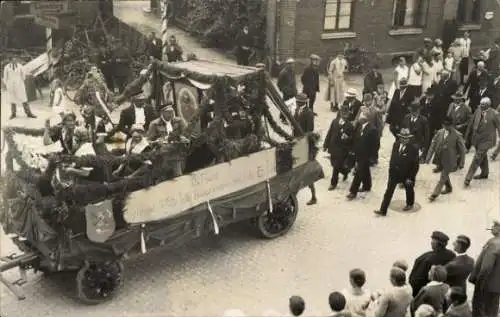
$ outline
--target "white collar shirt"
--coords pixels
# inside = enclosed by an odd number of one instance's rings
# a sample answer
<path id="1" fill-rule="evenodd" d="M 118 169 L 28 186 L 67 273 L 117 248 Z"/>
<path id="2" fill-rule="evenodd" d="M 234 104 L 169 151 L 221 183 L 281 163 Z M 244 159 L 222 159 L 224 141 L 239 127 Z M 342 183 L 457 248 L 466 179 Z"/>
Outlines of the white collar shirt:
<path id="1" fill-rule="evenodd" d="M 145 124 L 146 119 L 145 118 L 145 111 L 143 107 L 134 107 L 135 113 L 135 124 L 139 124 L 144 126 Z"/>

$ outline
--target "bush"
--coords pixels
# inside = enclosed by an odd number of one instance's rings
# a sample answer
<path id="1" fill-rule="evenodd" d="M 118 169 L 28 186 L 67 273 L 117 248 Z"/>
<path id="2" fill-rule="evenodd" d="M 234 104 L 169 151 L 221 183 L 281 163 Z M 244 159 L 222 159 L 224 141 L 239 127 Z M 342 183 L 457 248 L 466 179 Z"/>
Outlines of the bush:
<path id="1" fill-rule="evenodd" d="M 189 3 L 189 11 L 187 15 L 188 29 L 191 33 L 201 38 L 204 43 L 209 46 L 225 49 L 230 49 L 235 47 L 238 36 L 244 25 L 248 25 L 250 32 L 255 38 L 255 46 L 260 49 L 264 48 L 265 36 L 265 28 L 266 2 L 261 0 L 187 0 Z"/>

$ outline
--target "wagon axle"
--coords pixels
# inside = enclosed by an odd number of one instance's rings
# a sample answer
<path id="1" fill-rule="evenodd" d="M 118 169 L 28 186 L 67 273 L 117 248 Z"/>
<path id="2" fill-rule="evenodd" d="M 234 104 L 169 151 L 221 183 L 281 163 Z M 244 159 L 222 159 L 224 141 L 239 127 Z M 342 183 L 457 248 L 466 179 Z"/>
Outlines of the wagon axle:
<path id="1" fill-rule="evenodd" d="M 1 257 L 0 262 L 4 262 L 0 264 L 0 282 L 6 286 L 20 301 L 26 298 L 20 288 L 23 285 L 27 282 L 27 277 L 26 270 L 33 268 L 32 264 L 40 257 L 35 252 L 20 255 L 12 254 L 6 257 Z M 18 266 L 20 277 L 19 279 L 13 282 L 9 281 L 3 277 L 2 273 Z"/>

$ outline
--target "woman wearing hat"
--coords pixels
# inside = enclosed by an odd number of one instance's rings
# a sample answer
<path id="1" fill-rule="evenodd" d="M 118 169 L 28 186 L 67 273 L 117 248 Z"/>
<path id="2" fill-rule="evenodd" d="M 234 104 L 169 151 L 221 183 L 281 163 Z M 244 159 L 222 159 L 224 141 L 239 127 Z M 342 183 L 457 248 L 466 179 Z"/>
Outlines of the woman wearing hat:
<path id="1" fill-rule="evenodd" d="M 152 121 L 149 126 L 146 136 L 149 141 L 156 141 L 157 139 L 166 138 L 169 134 L 173 132 L 173 123 L 172 121 L 175 116 L 175 111 L 171 104 L 166 106 L 162 107 L 160 117 Z"/>
<path id="2" fill-rule="evenodd" d="M 451 118 L 446 118 L 443 124 L 443 128 L 436 133 L 429 148 L 425 162 L 428 164 L 434 155 L 437 166 L 437 171 L 441 172 L 440 178 L 433 192 L 429 198 L 431 202 L 435 201 L 439 195 L 452 193 L 452 186 L 449 174 L 464 167 L 466 150 L 464 140 L 462 136 L 454 127 Z"/>
<path id="3" fill-rule="evenodd" d="M 126 143 L 125 150 L 125 156 L 127 157 L 132 154 L 140 154 L 145 153 L 151 150 L 151 146 L 144 136 L 145 131 L 142 125 L 133 125 L 130 131 L 131 136 Z M 137 176 L 143 172 L 152 165 L 152 161 L 147 160 L 140 164 L 136 164 L 132 162 L 127 161 L 123 163 L 113 172 L 113 176 L 118 177 L 120 176 L 131 177 Z"/>
<path id="4" fill-rule="evenodd" d="M 348 65 L 347 61 L 342 53 L 331 60 L 327 68 L 327 72 L 329 83 L 326 100 L 330 102 L 332 111 L 338 111 L 338 107 L 343 103 L 344 99 L 345 84 L 345 80 L 344 76 L 348 69 Z"/>
<path id="5" fill-rule="evenodd" d="M 415 196 L 414 186 L 419 167 L 419 154 L 418 150 L 411 142 L 413 135 L 411 134 L 409 129 L 402 129 L 398 135 L 398 139 L 394 143 L 390 160 L 389 174 L 387 186 L 381 206 L 379 210 L 375 211 L 375 214 L 382 216 L 386 216 L 391 201 L 395 190 L 398 184 L 403 184 L 406 192 L 406 205 L 403 210 L 405 211 L 409 211 L 414 208 Z"/>

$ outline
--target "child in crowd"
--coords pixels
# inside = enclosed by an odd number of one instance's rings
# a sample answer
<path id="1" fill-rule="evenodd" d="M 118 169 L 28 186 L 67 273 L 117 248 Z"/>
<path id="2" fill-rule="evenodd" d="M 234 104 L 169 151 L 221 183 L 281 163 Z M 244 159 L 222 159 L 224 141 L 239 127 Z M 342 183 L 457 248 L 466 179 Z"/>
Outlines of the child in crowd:
<path id="1" fill-rule="evenodd" d="M 354 314 L 359 315 L 363 315 L 368 308 L 371 301 L 371 293 L 364 289 L 364 286 L 366 282 L 366 276 L 364 271 L 360 269 L 354 269 L 350 271 L 349 275 L 351 287 L 350 289 L 344 290 L 342 292 L 346 300 L 346 310 Z"/>
<path id="2" fill-rule="evenodd" d="M 333 315 L 330 316 L 332 317 L 350 317 L 354 316 L 350 312 L 345 310 L 346 306 L 346 299 L 344 295 L 342 293 L 338 292 L 332 292 L 329 296 L 328 301 L 329 299 L 329 305 L 332 311 L 333 311 Z"/>
<path id="3" fill-rule="evenodd" d="M 455 60 L 451 51 L 448 51 L 444 61 L 444 69 L 452 73 L 455 71 Z"/>
<path id="4" fill-rule="evenodd" d="M 379 136 L 382 137 L 382 134 L 385 123 L 384 115 L 385 115 L 389 101 L 388 93 L 385 89 L 385 85 L 381 84 L 377 86 L 377 91 L 373 93 L 374 101 L 374 105 L 377 110 L 376 116 L 377 120 L 380 124 L 376 126 L 380 127 L 379 132 Z"/>
<path id="5" fill-rule="evenodd" d="M 405 272 L 406 273 L 408 269 L 408 265 L 406 261 L 402 260 L 397 260 L 393 265 L 394 268 L 398 268 Z M 413 294 L 413 290 L 411 286 L 407 282 L 404 287 L 407 292 L 411 295 Z"/>
<path id="6" fill-rule="evenodd" d="M 291 296 L 289 300 L 289 307 L 290 311 L 293 316 L 298 316 L 302 315 L 305 309 L 305 302 L 303 298 L 299 296 Z"/>

